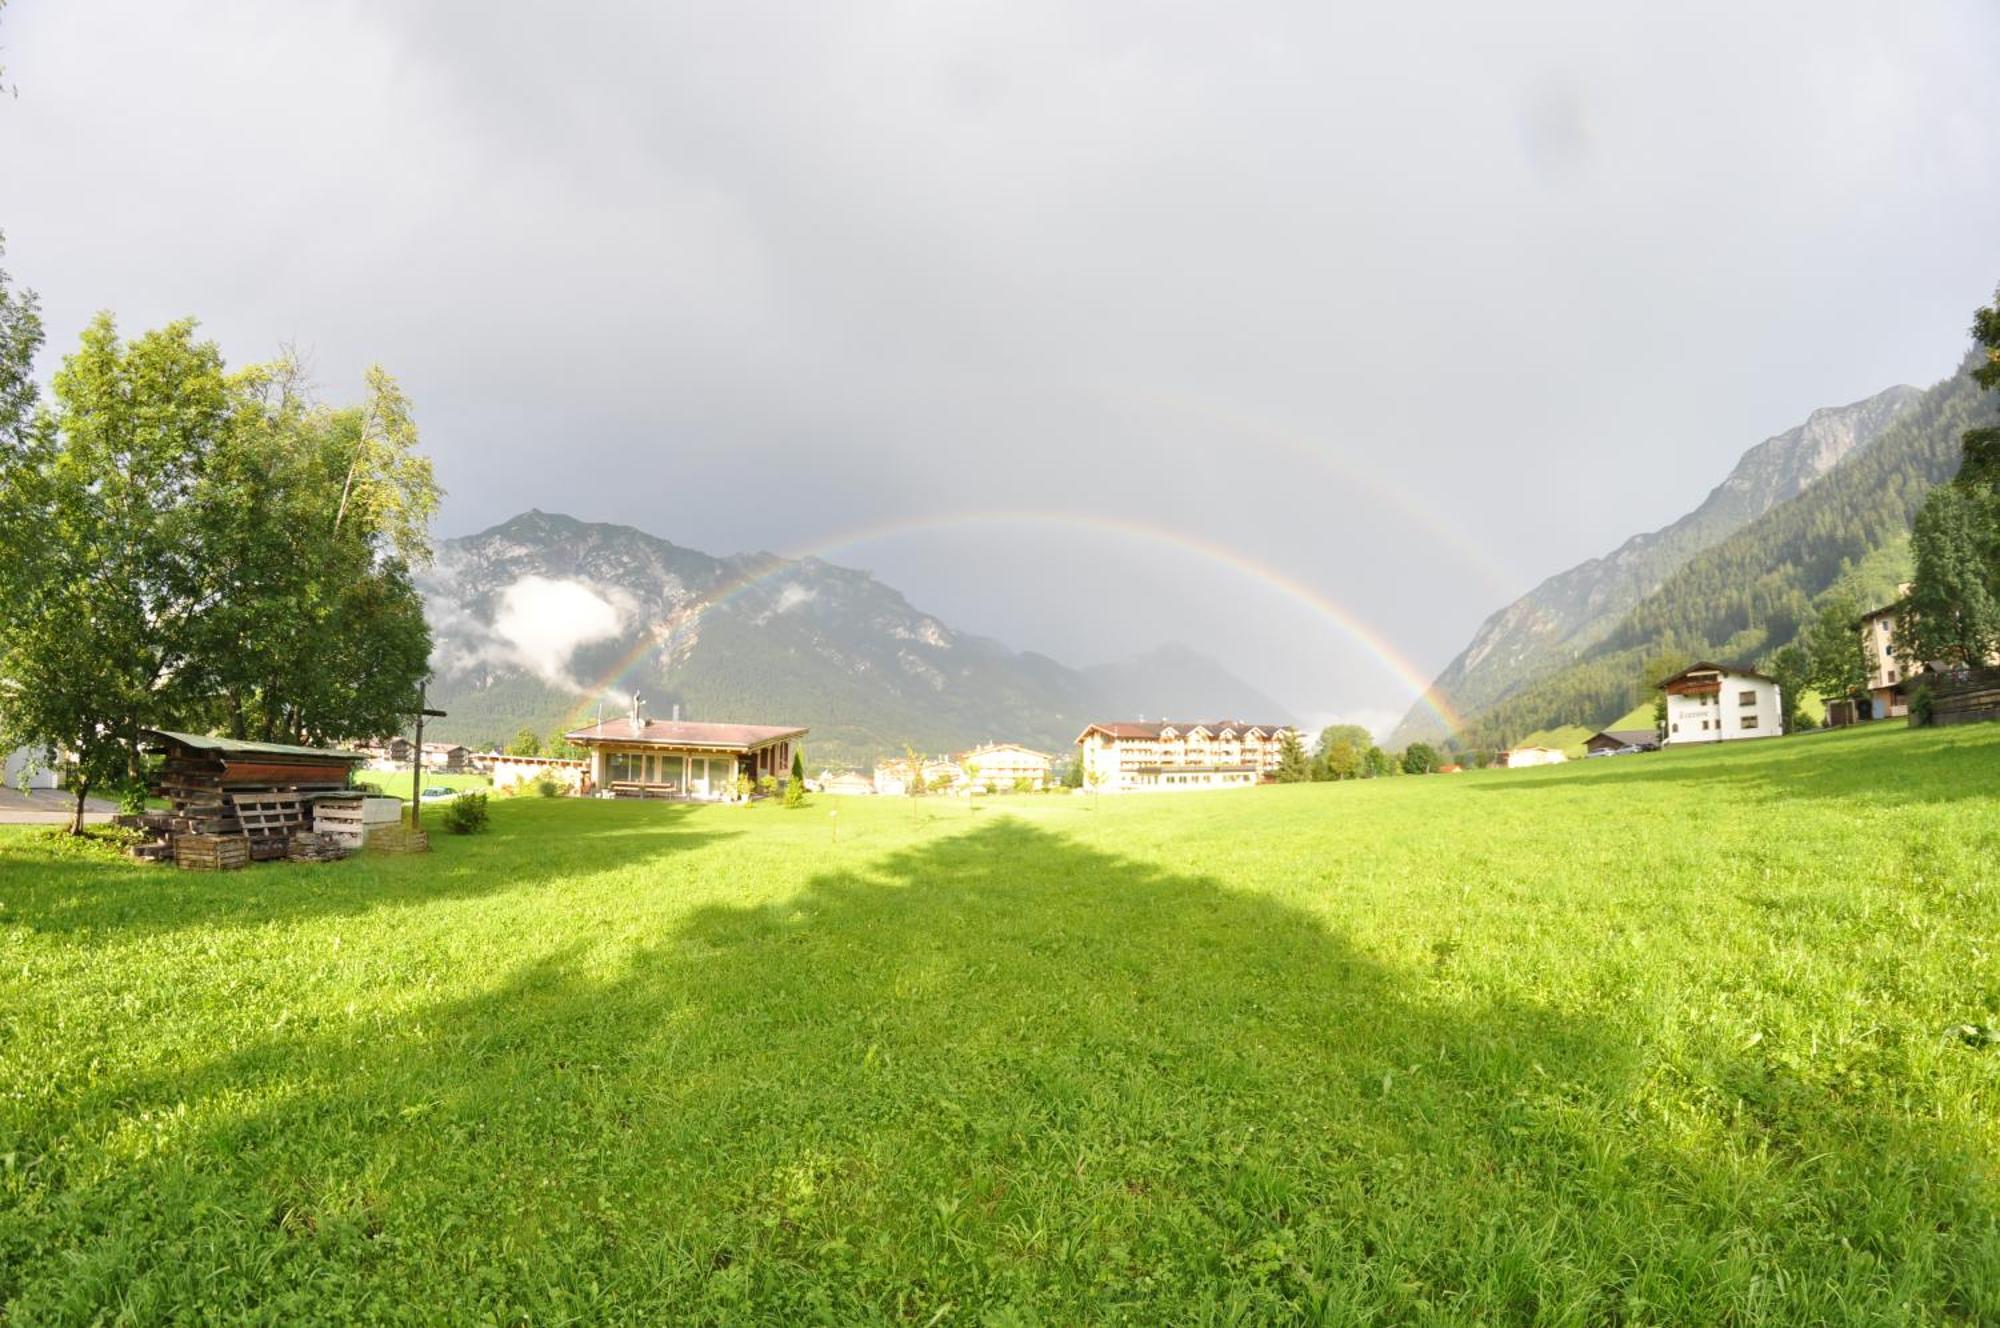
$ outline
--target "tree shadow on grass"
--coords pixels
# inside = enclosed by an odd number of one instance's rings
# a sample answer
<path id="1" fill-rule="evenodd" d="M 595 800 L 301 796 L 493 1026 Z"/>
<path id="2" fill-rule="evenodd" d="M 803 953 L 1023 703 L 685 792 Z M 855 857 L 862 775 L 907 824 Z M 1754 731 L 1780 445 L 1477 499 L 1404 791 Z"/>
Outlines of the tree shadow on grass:
<path id="1" fill-rule="evenodd" d="M 858 872 L 828 871 L 782 904 L 707 908 L 605 967 L 580 946 L 533 961 L 478 998 L 432 1006 L 404 1025 L 287 1030 L 166 1080 L 90 1083 L 12 1143 L 16 1213 L 1 1220 L 0 1292 L 20 1322 L 85 1321 L 112 1304 L 143 1320 L 200 1306 L 214 1317 L 551 1322 L 969 1323 L 1786 1322 L 1996 1313 L 1994 1223 L 1960 1143 L 1882 1119 L 1801 1071 L 1780 1084 L 1728 1055 L 1691 1086 L 1614 1031 L 1460 982 L 1446 950 L 1430 972 L 1396 971 L 1271 898 L 1097 852 L 1005 817 Z"/>
<path id="2" fill-rule="evenodd" d="M 0 855 L 0 919 L 42 933 L 96 932 L 120 941 L 190 928 L 263 926 L 455 899 L 474 898 L 633 866 L 653 858 L 669 858 L 741 831 L 690 826 L 695 809 L 687 805 L 562 799 L 495 805 L 496 830 L 459 836 L 444 831 L 435 812 L 426 824 L 432 849 L 425 854 L 392 854 L 371 850 L 331 864 L 255 863 L 234 872 L 209 873 L 57 852 L 27 840 L 14 840 Z"/>

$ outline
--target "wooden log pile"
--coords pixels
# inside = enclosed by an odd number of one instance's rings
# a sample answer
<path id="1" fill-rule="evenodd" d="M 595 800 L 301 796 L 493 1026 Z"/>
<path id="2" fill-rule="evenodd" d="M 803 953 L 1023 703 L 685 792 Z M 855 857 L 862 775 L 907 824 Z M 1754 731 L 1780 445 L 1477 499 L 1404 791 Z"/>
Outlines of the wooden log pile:
<path id="1" fill-rule="evenodd" d="M 403 825 L 380 825 L 370 827 L 366 834 L 366 848 L 372 852 L 393 853 L 419 853 L 428 851 L 428 835 L 426 831 L 412 829 Z"/>
<path id="2" fill-rule="evenodd" d="M 287 858 L 293 862 L 313 863 L 335 861 L 348 856 L 352 849 L 338 837 L 311 830 L 298 830 L 289 835 Z"/>

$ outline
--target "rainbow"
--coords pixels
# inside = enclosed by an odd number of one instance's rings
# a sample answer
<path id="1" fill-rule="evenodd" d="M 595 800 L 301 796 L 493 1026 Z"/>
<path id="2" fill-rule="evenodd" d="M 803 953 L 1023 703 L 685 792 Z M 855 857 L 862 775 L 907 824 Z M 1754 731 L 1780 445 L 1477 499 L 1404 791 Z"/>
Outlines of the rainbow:
<path id="1" fill-rule="evenodd" d="M 1439 719 L 1449 733 L 1458 731 L 1465 723 L 1447 701 L 1432 690 L 1428 676 L 1398 650 L 1388 638 L 1331 598 L 1287 573 L 1215 541 L 1128 518 L 1089 513 L 1034 510 L 968 511 L 900 519 L 849 530 L 813 541 L 803 549 L 724 580 L 675 615 L 670 631 L 770 579 L 789 573 L 798 559 L 818 557 L 889 538 L 976 525 L 1048 525 L 1108 534 L 1174 548 L 1236 572 L 1299 603 L 1365 651 Z M 662 642 L 650 632 L 622 655 L 588 687 L 564 727 L 582 727 L 600 698 L 622 688 L 626 675 Z"/>

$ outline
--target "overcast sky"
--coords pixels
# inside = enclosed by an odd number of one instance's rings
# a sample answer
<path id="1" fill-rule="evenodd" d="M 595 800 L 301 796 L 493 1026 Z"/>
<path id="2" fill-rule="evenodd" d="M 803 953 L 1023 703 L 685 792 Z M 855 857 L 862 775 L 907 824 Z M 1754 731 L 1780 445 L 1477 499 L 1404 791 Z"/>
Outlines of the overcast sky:
<path id="1" fill-rule="evenodd" d="M 238 362 L 296 342 L 336 398 L 378 360 L 410 391 L 448 494 L 440 534 L 474 531 L 531 506 L 631 524 L 705 551 L 812 552 L 872 570 L 953 625 L 1086 664 L 1176 638 L 1207 649 L 1304 715 L 1389 716 L 1413 689 L 1357 636 L 1372 631 L 1426 675 L 1446 663 L 1485 615 L 1543 577 L 1692 508 L 1745 448 L 1823 406 L 1947 374 L 1965 348 L 1968 317 L 2000 280 L 2000 4 L 1924 4 L 1232 4 L 572 5 L 14 0 L 0 15 L 0 218 L 15 279 L 40 291 L 56 352 L 102 307 L 132 331 L 192 313 Z"/>

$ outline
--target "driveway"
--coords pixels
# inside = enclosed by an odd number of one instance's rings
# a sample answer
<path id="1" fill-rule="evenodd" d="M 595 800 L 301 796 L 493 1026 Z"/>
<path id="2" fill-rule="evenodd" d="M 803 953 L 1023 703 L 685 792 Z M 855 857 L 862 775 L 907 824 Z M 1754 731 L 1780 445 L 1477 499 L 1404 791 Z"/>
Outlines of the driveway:
<path id="1" fill-rule="evenodd" d="M 74 812 L 74 796 L 63 790 L 35 789 L 25 793 L 14 787 L 0 787 L 0 824 L 67 824 Z M 102 823 L 110 821 L 116 812 L 116 804 L 100 798 L 86 797 L 85 823 Z"/>

